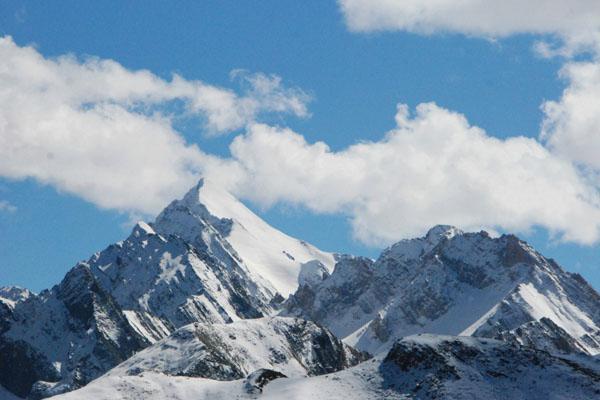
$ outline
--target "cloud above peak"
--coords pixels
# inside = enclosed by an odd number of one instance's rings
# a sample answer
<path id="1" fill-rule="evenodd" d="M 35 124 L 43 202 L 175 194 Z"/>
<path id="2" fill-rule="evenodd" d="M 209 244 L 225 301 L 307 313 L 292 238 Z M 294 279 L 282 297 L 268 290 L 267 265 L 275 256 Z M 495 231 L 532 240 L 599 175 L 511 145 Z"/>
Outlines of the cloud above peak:
<path id="1" fill-rule="evenodd" d="M 231 78 L 242 86 L 236 91 L 177 76 L 168 81 L 148 71 L 130 71 L 115 61 L 92 58 L 81 60 L 69 55 L 50 60 L 31 47 L 19 47 L 9 37 L 0 39 L 0 177 L 17 180 L 30 178 L 86 200 L 102 208 L 118 210 L 132 214 L 154 214 L 174 198 L 181 196 L 202 174 L 221 184 L 238 196 L 267 207 L 279 203 L 295 204 L 317 213 L 347 215 L 357 240 L 378 246 L 424 233 L 433 225 L 444 223 L 467 229 L 487 229 L 523 232 L 535 227 L 545 227 L 559 239 L 591 244 L 600 240 L 600 203 L 598 185 L 578 165 L 600 171 L 595 155 L 598 121 L 595 107 L 600 79 L 596 63 L 569 63 L 562 71 L 569 84 L 562 97 L 543 106 L 545 117 L 542 141 L 523 137 L 497 139 L 469 123 L 465 116 L 431 103 L 422 103 L 412 110 L 400 103 L 395 116 L 396 127 L 377 141 L 359 143 L 335 152 L 324 142 L 309 143 L 302 135 L 287 128 L 257 122 L 264 113 L 290 114 L 302 117 L 310 115 L 307 106 L 310 97 L 300 89 L 285 87 L 278 76 L 234 71 Z M 191 116 L 204 118 L 206 132 L 217 134 L 242 130 L 231 142 L 229 158 L 220 158 L 203 152 L 198 146 L 186 142 L 174 126 L 174 119 Z M 595 146 L 579 148 L 582 141 Z"/>
<path id="2" fill-rule="evenodd" d="M 544 227 L 561 239 L 591 244 L 600 238 L 600 199 L 596 190 L 587 184 L 573 165 L 550 152 L 535 139 L 518 137 L 501 140 L 488 136 L 482 129 L 470 125 L 464 116 L 440 107 L 432 102 L 418 105 L 413 116 L 406 105 L 399 105 L 396 117 L 397 127 L 377 142 L 360 143 L 338 152 L 332 152 L 324 142 L 307 143 L 301 135 L 290 130 L 262 125 L 252 125 L 246 134 L 236 137 L 231 146 L 232 157 L 239 168 L 239 180 L 233 189 L 238 195 L 267 206 L 281 201 L 304 206 L 318 213 L 344 213 L 350 216 L 355 235 L 362 242 L 379 245 L 422 234 L 434 224 L 445 223 L 468 229 L 488 228 L 523 232 L 537 226 Z"/>
<path id="3" fill-rule="evenodd" d="M 527 226 L 543 226 L 569 240 L 590 243 L 598 240 L 597 218 L 600 169 L 600 120 L 598 111 L 600 107 L 600 2 L 591 0 L 538 0 L 526 1 L 460 0 L 405 1 L 383 0 L 338 0 L 339 5 L 349 29 L 355 32 L 402 31 L 425 35 L 452 33 L 489 39 L 499 39 L 518 34 L 531 34 L 539 38 L 534 48 L 543 56 L 563 56 L 567 58 L 559 74 L 567 84 L 560 99 L 544 101 L 541 105 L 544 116 L 538 141 L 533 139 L 517 138 L 500 141 L 484 136 L 462 143 L 465 149 L 478 150 L 484 157 L 473 163 L 473 171 L 479 171 L 484 178 L 479 186 L 482 192 L 477 195 L 488 208 L 491 214 L 477 212 L 457 218 L 467 222 L 474 218 L 484 225 L 497 223 L 499 227 L 512 230 L 520 230 Z M 568 189 L 566 193 L 551 195 L 552 174 L 556 174 Z M 585 214 L 590 216 L 589 223 L 577 235 L 575 227 L 569 228 L 569 218 L 585 218 Z M 447 157 L 452 154 L 462 163 L 477 160 L 477 156 L 468 152 L 446 152 Z M 560 198 L 584 211 L 577 217 L 554 200 Z M 504 206 L 497 202 L 502 188 L 511 189 L 515 197 L 507 198 Z M 445 171 L 437 176 L 451 176 L 460 185 L 467 182 L 473 183 L 471 179 L 465 180 Z M 479 164 L 490 166 L 486 159 L 493 160 L 498 170 L 475 167 Z M 587 51 L 589 61 L 575 61 L 573 57 Z M 404 131 L 403 117 L 401 112 L 398 131 Z M 530 182 L 532 187 L 521 186 L 521 182 Z M 422 119 L 422 113 L 417 111 L 416 121 Z M 464 176 L 476 177 L 478 173 L 473 172 Z M 468 193 L 468 187 L 461 189 L 461 193 Z M 488 217 L 495 214 L 496 222 Z M 530 192 L 534 186 L 538 193 Z"/>
<path id="4" fill-rule="evenodd" d="M 103 208 L 146 213 L 153 213 L 194 184 L 203 167 L 211 158 L 196 146 L 188 144 L 173 127 L 173 118 L 199 117 L 204 120 L 203 130 L 211 134 L 223 134 L 243 128 L 265 113 L 283 113 L 305 116 L 308 96 L 298 89 L 285 88 L 278 76 L 260 74 L 236 73 L 243 86 L 240 93 L 176 75 L 170 80 L 163 79 L 146 70 L 132 71 L 111 60 L 92 58 L 81 60 L 70 54 L 56 58 L 46 58 L 33 47 L 19 46 L 9 37 L 0 38 L 0 176 L 17 180 L 31 178 L 65 192 L 79 196 Z M 175 102 L 182 102 L 184 110 L 175 116 L 170 106 Z"/>
<path id="5" fill-rule="evenodd" d="M 560 75 L 568 83 L 560 99 L 546 102 L 542 106 L 545 116 L 542 126 L 541 138 L 552 151 L 578 164 L 600 171 L 600 62 L 572 62 L 566 64 L 561 70 Z"/>

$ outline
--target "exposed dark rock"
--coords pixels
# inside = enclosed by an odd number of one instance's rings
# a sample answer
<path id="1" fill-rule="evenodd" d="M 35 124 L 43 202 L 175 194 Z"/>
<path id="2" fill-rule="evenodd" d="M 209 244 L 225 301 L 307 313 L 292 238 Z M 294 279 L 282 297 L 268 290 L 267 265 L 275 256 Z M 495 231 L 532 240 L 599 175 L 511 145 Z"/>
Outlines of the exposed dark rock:
<path id="1" fill-rule="evenodd" d="M 509 268 L 519 263 L 526 264 L 534 264 L 536 261 L 535 257 L 534 257 L 529 250 L 525 247 L 523 242 L 513 235 L 504 235 L 500 240 L 504 239 L 505 245 L 502 256 L 502 261 L 503 265 Z"/>
<path id="2" fill-rule="evenodd" d="M 250 374 L 245 380 L 244 385 L 246 392 L 252 394 L 257 394 L 262 393 L 263 387 L 273 380 L 281 378 L 287 378 L 287 376 L 277 371 L 272 370 L 262 368 L 264 369 L 259 369 Z"/>
<path id="3" fill-rule="evenodd" d="M 43 354 L 37 351 L 24 341 L 13 341 L 0 337 L 0 385 L 4 387 L 18 396 L 23 397 L 29 395 L 32 385 L 37 381 L 41 380 L 55 382 L 59 380 L 60 376 L 52 365 Z"/>
<path id="4" fill-rule="evenodd" d="M 535 396 L 524 395 L 530 391 L 529 385 L 534 385 L 550 393 L 556 392 L 561 393 L 569 392 L 569 385 L 578 385 L 574 390 L 584 389 L 588 393 L 600 393 L 600 376 L 598 372 L 600 365 L 595 365 L 595 369 L 579 361 L 557 357 L 541 350 L 508 342 L 482 339 L 425 335 L 409 337 L 395 342 L 380 366 L 379 371 L 384 378 L 384 387 L 393 389 L 401 393 L 412 393 L 416 399 L 454 399 L 487 398 L 491 394 L 510 388 L 510 393 L 519 393 L 527 398 L 548 398 L 542 393 L 535 393 Z M 560 381 L 559 387 L 553 387 L 552 377 Z M 547 379 L 539 383 L 532 379 Z M 586 361 L 593 363 L 592 358 Z M 556 398 L 562 398 L 559 394 Z"/>

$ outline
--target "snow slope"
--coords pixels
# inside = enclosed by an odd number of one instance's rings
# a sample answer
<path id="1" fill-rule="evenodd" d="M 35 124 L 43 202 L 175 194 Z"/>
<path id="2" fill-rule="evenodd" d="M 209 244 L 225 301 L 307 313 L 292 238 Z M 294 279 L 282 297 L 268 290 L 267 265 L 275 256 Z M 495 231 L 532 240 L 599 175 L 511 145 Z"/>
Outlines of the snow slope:
<path id="1" fill-rule="evenodd" d="M 464 233 L 450 226 L 436 226 L 423 238 L 402 241 L 385 250 L 375 263 L 368 259 L 353 257 L 341 257 L 332 274 L 317 285 L 301 287 L 287 303 L 283 314 L 300 316 L 322 323 L 350 344 L 373 353 L 386 350 L 395 338 L 420 333 L 485 336 L 517 341 L 552 351 L 600 353 L 600 296 L 578 275 L 565 272 L 553 261 L 545 258 L 525 243 L 510 234 L 495 239 L 484 233 Z"/>
<path id="2" fill-rule="evenodd" d="M 289 377 L 325 374 L 355 365 L 367 358 L 365 354 L 360 353 L 346 345 L 325 329 L 311 322 L 293 318 L 270 317 L 258 319 L 237 321 L 229 324 L 208 324 L 196 323 L 183 327 L 164 339 L 138 353 L 108 372 L 107 376 L 138 375 L 148 372 L 161 372 L 169 375 L 202 377 L 223 380 L 241 379 L 259 368 L 266 368 L 278 371 Z"/>
<path id="3" fill-rule="evenodd" d="M 180 200 L 175 201 L 160 214 L 153 225 L 158 232 L 179 235 L 192 244 L 207 221 L 220 220 L 220 233 L 227 241 L 247 268 L 268 283 L 285 298 L 298 288 L 298 279 L 302 264 L 316 259 L 331 271 L 335 262 L 332 254 L 324 252 L 305 242 L 291 237 L 277 230 L 260 218 L 233 196 L 218 185 L 203 179 Z"/>
<path id="4" fill-rule="evenodd" d="M 82 389 L 56 398 L 62 400 L 95 399 L 99 400 L 160 399 L 187 400 L 218 399 L 313 399 L 317 400 L 334 399 L 490 399 L 525 398 L 534 400 L 589 399 L 597 397 L 600 393 L 600 367 L 597 361 L 580 362 L 576 360 L 558 358 L 545 352 L 509 343 L 486 339 L 424 335 L 410 337 L 396 343 L 387 355 L 362 363 L 355 367 L 331 374 L 307 378 L 281 378 L 272 381 L 265 386 L 261 394 L 248 393 L 244 380 L 222 382 L 199 378 L 173 377 L 155 373 L 145 373 L 139 376 L 106 375 Z"/>

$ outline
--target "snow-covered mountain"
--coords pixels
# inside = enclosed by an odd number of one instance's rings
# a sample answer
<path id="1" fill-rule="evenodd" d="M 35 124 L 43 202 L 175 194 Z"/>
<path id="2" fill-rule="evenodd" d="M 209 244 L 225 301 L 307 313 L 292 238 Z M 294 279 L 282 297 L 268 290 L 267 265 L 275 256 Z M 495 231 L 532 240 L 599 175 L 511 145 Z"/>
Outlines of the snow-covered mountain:
<path id="1" fill-rule="evenodd" d="M 419 333 L 430 333 L 479 336 L 510 340 L 548 350 L 562 352 L 582 352 L 594 355 L 600 353 L 600 296 L 580 275 L 566 272 L 551 259 L 547 259 L 512 234 L 493 239 L 486 232 L 466 233 L 449 226 L 437 226 L 430 230 L 425 237 L 398 242 L 384 251 L 375 262 L 364 258 L 347 256 L 340 257 L 332 274 L 321 282 L 301 286 L 286 304 L 285 314 L 299 316 L 320 322 L 331 329 L 334 333 L 359 349 L 376 352 L 387 349 L 396 338 Z"/>
<path id="2" fill-rule="evenodd" d="M 529 387 L 510 368 L 534 368 L 526 379 L 555 379 L 560 386 L 554 398 L 599 390 L 594 355 L 600 354 L 600 295 L 578 275 L 566 272 L 513 235 L 492 238 L 486 233 L 464 233 L 450 226 L 437 226 L 420 239 L 404 240 L 386 249 L 376 261 L 361 257 L 329 254 L 272 228 L 219 186 L 202 180 L 181 199 L 170 203 L 152 223 L 137 223 L 128 238 L 75 265 L 58 285 L 37 295 L 16 287 L 0 288 L 0 396 L 7 391 L 22 397 L 39 398 L 74 390 L 96 381 L 64 398 L 198 398 L 264 396 L 268 398 L 296 398 L 296 390 L 307 398 L 328 394 L 337 398 L 426 398 L 437 397 L 459 398 L 460 389 L 470 394 L 478 384 L 490 399 L 498 393 L 528 393 Z M 398 338 L 421 333 L 481 337 L 501 340 L 416 336 L 396 343 Z M 349 369 L 320 377 L 303 377 L 339 371 L 366 358 L 348 344 L 378 356 Z M 423 365 L 418 359 L 423 353 L 433 354 Z M 402 370 L 406 356 L 412 360 L 408 371 Z M 567 380 L 584 386 L 570 390 Z M 406 347 L 409 355 L 393 356 Z M 545 394 L 542 384 L 530 386 Z M 548 374 L 537 371 L 541 364 Z M 388 375 L 399 368 L 403 373 Z"/>
<path id="3" fill-rule="evenodd" d="M 484 339 L 430 335 L 408 337 L 395 343 L 388 353 L 340 372 L 308 378 L 296 377 L 278 377 L 264 384 L 259 391 L 248 390 L 249 383 L 255 379 L 253 373 L 246 379 L 225 382 L 201 378 L 175 377 L 153 372 L 133 376 L 108 374 L 82 389 L 57 397 L 56 400 L 126 400 L 143 398 L 149 400 L 169 399 L 178 400 L 239 399 L 305 400 L 354 399 L 522 399 L 542 400 L 591 399 L 600 396 L 600 362 L 587 357 L 561 358 L 540 350 L 522 346 L 516 343 Z"/>
<path id="4" fill-rule="evenodd" d="M 0 353 L 4 362 L 0 363 L 0 385 L 23 397 L 32 391 L 32 396 L 42 397 L 55 392 L 71 390 L 87 383 L 142 349 L 167 336 L 178 328 L 194 322 L 224 323 L 274 314 L 284 295 L 296 288 L 305 264 L 312 265 L 316 263 L 327 271 L 332 269 L 333 257 L 304 242 L 292 238 L 271 227 L 225 191 L 202 181 L 181 200 L 173 202 L 158 216 L 154 224 L 138 223 L 127 240 L 114 244 L 74 267 L 58 285 L 37 295 L 15 288 L 4 288 L 0 293 Z M 18 371 L 11 365 L 23 365 Z"/>

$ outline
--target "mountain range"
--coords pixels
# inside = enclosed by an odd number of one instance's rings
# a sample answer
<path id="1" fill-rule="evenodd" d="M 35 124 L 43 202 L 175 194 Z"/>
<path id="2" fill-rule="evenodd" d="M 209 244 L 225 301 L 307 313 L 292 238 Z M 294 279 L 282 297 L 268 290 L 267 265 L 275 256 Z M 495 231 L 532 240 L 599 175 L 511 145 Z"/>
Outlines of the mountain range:
<path id="1" fill-rule="evenodd" d="M 193 399 L 212 398 L 450 398 L 591 398 L 600 394 L 600 296 L 580 275 L 567 272 L 514 235 L 490 236 L 487 232 L 466 233 L 454 227 L 441 225 L 432 228 L 424 237 L 400 241 L 384 250 L 377 259 L 325 252 L 272 228 L 218 184 L 203 179 L 181 199 L 171 202 L 152 223 L 139 222 L 128 237 L 74 266 L 59 284 L 38 294 L 16 287 L 0 288 L 0 398 L 116 399 L 153 398 Z"/>

